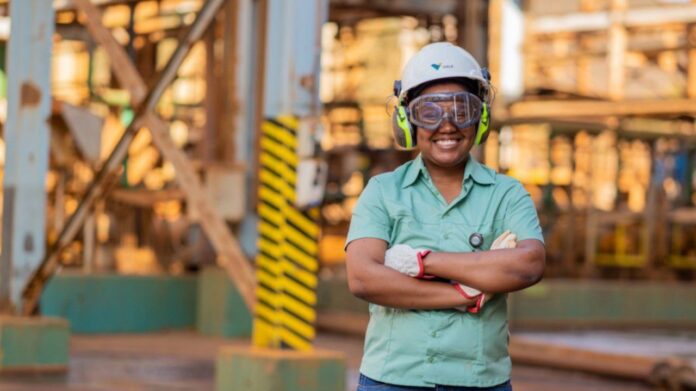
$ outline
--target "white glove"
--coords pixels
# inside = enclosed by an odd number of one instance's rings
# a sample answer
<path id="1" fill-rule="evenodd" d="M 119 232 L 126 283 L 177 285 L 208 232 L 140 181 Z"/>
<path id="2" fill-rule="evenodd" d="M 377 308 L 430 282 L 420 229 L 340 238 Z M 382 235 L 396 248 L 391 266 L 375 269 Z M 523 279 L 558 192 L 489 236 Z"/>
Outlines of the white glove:
<path id="1" fill-rule="evenodd" d="M 389 267 L 409 276 L 419 278 L 429 278 L 424 274 L 423 259 L 431 250 L 419 249 L 414 249 L 407 245 L 403 244 L 396 244 L 387 250 L 385 254 L 385 266 Z"/>
<path id="2" fill-rule="evenodd" d="M 458 310 L 473 313 L 478 313 L 486 302 L 486 300 L 490 298 L 480 291 L 474 288 L 472 288 L 460 283 L 455 283 L 454 285 L 455 289 L 467 299 L 477 299 L 475 305 L 468 307 L 454 307 Z M 507 249 L 516 248 L 517 243 L 516 240 L 516 234 L 512 233 L 508 230 L 507 230 L 496 239 L 491 246 L 490 250 Z"/>
<path id="3" fill-rule="evenodd" d="M 507 230 L 497 238 L 492 244 L 490 250 L 505 249 L 509 249 L 516 248 L 517 243 L 516 238 L 517 240 L 516 234 L 512 233 L 508 230 Z"/>

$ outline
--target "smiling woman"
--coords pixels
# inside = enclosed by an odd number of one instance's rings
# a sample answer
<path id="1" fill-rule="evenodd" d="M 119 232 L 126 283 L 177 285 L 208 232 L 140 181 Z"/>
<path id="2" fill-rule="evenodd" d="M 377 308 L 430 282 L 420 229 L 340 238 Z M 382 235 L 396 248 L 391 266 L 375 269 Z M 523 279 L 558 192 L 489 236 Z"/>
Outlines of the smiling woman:
<path id="1" fill-rule="evenodd" d="M 397 144 L 406 149 L 418 148 L 420 155 L 393 171 L 373 177 L 363 191 L 353 212 L 346 248 L 348 282 L 352 293 L 370 303 L 370 321 L 366 335 L 358 391 L 373 389 L 396 390 L 434 389 L 447 385 L 447 390 L 510 390 L 510 359 L 507 348 L 508 339 L 506 293 L 524 288 L 538 282 L 543 272 L 545 252 L 536 210 L 528 194 L 519 182 L 480 164 L 470 154 L 471 149 L 485 140 L 488 130 L 489 78 L 469 53 L 449 43 L 436 43 L 425 46 L 407 63 L 400 81 L 394 82 L 398 104 L 393 116 L 393 130 Z"/>

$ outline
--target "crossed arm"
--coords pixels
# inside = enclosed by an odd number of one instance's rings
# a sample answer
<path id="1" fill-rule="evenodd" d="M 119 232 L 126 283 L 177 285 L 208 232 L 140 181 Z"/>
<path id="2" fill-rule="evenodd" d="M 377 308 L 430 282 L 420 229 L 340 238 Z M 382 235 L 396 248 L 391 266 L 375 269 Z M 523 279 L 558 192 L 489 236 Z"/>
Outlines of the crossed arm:
<path id="1" fill-rule="evenodd" d="M 376 304 L 397 308 L 420 309 L 438 309 L 472 305 L 474 301 L 463 298 L 449 283 L 417 280 L 384 266 L 384 256 L 388 244 L 381 239 L 365 238 L 352 241 L 348 246 L 346 259 L 349 288 L 355 296 Z M 457 281 L 485 292 L 494 293 L 510 292 L 533 285 L 541 279 L 544 267 L 545 252 L 543 244 L 536 240 L 523 240 L 518 243 L 517 248 L 511 249 L 470 253 L 431 253 L 424 260 L 425 273 Z"/>
<path id="2" fill-rule="evenodd" d="M 449 283 L 420 280 L 408 276 L 388 267 L 384 266 L 384 256 L 387 249 L 387 243 L 380 239 L 368 238 L 351 241 L 346 250 L 346 261 L 349 289 L 356 296 L 369 302 L 393 308 L 416 309 L 441 309 L 472 305 L 474 301 L 466 299 L 455 290 Z"/>
<path id="3" fill-rule="evenodd" d="M 488 251 L 457 253 L 433 252 L 424 259 L 423 264 L 425 273 L 460 282 L 484 292 L 493 293 L 504 293 L 520 290 L 537 283 L 542 277 L 545 265 L 545 248 L 541 242 L 534 239 L 519 241 L 515 249 L 501 249 L 493 251 Z"/>

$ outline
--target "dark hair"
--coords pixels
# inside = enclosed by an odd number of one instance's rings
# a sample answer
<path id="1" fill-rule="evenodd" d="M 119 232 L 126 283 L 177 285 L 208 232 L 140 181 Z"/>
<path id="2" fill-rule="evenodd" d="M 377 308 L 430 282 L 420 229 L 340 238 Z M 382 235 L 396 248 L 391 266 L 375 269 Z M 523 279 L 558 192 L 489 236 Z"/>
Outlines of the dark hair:
<path id="1" fill-rule="evenodd" d="M 407 104 L 418 96 L 426 89 L 431 86 L 438 84 L 451 83 L 455 83 L 459 84 L 464 87 L 467 91 L 476 95 L 482 98 L 481 93 L 481 87 L 479 82 L 475 80 L 467 78 L 444 78 L 430 81 L 419 85 L 409 90 L 406 96 L 406 100 L 405 104 Z"/>

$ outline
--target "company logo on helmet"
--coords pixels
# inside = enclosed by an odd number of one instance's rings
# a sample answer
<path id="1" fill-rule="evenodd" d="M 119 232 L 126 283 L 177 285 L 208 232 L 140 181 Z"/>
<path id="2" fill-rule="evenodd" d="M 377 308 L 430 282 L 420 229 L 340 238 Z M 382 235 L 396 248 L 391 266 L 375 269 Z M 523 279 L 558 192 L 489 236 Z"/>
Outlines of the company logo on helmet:
<path id="1" fill-rule="evenodd" d="M 449 69 L 453 68 L 453 65 L 449 64 L 442 65 L 444 64 L 441 63 L 437 63 L 439 64 L 431 64 L 431 67 L 435 70 L 445 69 Z"/>

